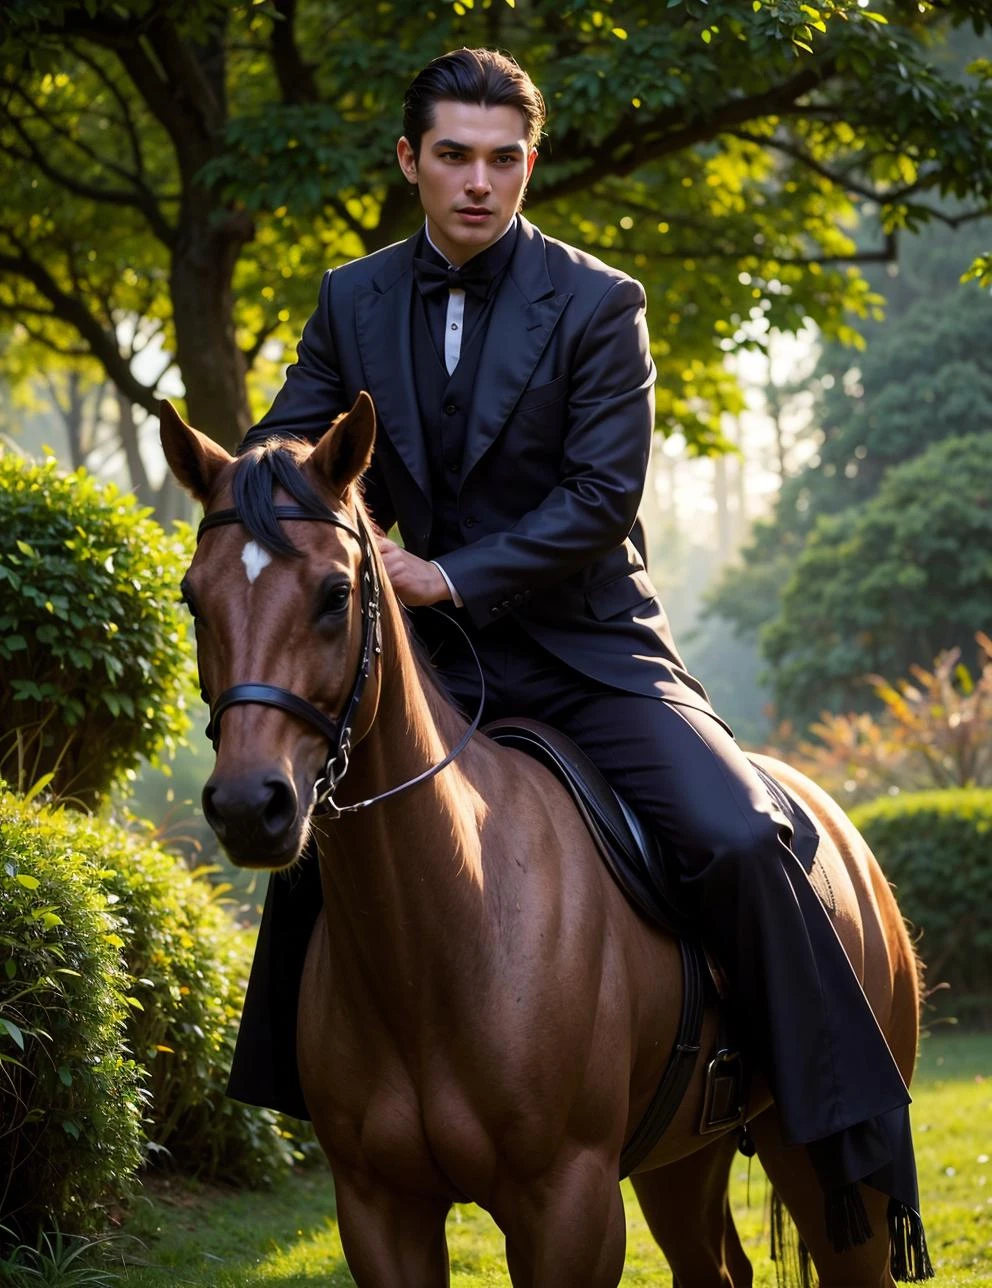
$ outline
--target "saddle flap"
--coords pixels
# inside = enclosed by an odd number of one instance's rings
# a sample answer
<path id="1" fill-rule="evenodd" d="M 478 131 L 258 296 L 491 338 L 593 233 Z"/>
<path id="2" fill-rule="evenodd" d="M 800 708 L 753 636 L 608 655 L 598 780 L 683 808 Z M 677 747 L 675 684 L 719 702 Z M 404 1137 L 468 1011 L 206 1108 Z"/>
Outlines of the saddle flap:
<path id="1" fill-rule="evenodd" d="M 524 752 L 546 766 L 569 791 L 615 882 L 636 910 L 649 921 L 676 935 L 690 934 L 690 918 L 675 896 L 675 884 L 657 839 L 615 791 L 587 755 L 567 735 L 538 721 L 522 718 L 494 720 L 481 730 L 496 742 Z"/>

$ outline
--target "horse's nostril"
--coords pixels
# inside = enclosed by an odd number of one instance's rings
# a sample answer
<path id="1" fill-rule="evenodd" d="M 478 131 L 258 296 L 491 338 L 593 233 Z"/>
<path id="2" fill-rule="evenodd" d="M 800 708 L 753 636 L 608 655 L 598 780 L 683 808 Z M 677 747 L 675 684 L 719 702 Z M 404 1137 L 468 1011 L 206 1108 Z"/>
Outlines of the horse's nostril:
<path id="1" fill-rule="evenodd" d="M 273 776 L 265 779 L 264 786 L 268 794 L 268 798 L 264 805 L 262 812 L 263 825 L 268 834 L 273 837 L 279 836 L 289 828 L 295 820 L 297 804 L 296 795 L 291 783 L 283 777 Z"/>
<path id="2" fill-rule="evenodd" d="M 210 826 L 217 836 L 219 840 L 224 841 L 226 832 L 226 826 L 223 813 L 217 807 L 215 800 L 216 790 L 214 786 L 208 785 L 202 790 L 201 800 L 204 816 Z"/>

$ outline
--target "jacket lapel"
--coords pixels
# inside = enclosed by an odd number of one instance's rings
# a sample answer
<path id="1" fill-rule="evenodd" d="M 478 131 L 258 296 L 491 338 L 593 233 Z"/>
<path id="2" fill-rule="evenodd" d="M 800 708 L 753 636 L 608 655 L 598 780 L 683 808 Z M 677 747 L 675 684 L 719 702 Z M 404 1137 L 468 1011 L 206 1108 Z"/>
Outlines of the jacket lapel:
<path id="1" fill-rule="evenodd" d="M 543 239 L 536 228 L 520 216 L 517 246 L 494 303 L 480 360 L 461 476 L 462 483 L 504 427 L 532 375 L 565 306 L 571 298 L 570 294 L 555 295 L 553 284 L 548 274 Z"/>
<path id="2" fill-rule="evenodd" d="M 414 381 L 410 319 L 413 287 L 412 262 L 419 233 L 398 245 L 375 275 L 370 286 L 355 292 L 355 310 L 357 337 L 367 389 L 374 400 L 380 432 L 387 435 L 429 505 L 431 500 L 430 473 Z"/>

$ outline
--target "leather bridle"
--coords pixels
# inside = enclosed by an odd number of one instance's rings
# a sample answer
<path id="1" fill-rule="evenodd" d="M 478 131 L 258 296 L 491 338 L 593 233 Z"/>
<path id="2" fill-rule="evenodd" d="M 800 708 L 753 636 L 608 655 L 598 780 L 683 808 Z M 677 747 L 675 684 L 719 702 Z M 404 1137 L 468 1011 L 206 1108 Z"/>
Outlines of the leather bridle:
<path id="1" fill-rule="evenodd" d="M 360 578 L 361 592 L 362 638 L 360 657 L 351 690 L 339 717 L 329 717 L 312 703 L 281 687 L 251 681 L 231 686 L 212 702 L 200 677 L 200 692 L 210 711 L 206 732 L 216 751 L 220 744 L 220 722 L 225 711 L 238 704 L 258 704 L 276 707 L 314 727 L 328 741 L 329 749 L 323 770 L 314 783 L 311 807 L 313 813 L 336 818 L 377 804 L 432 778 L 452 762 L 464 749 L 479 726 L 485 703 L 485 684 L 481 665 L 467 634 L 455 620 L 441 613 L 465 637 L 479 671 L 481 687 L 480 706 L 468 729 L 444 759 L 410 780 L 368 799 L 339 806 L 333 797 L 348 769 L 353 748 L 353 727 L 375 660 L 382 655 L 382 624 L 381 585 L 368 529 L 360 518 L 356 523 L 336 511 L 317 512 L 298 505 L 274 505 L 275 519 L 322 522 L 334 525 L 355 538 L 361 549 Z M 205 516 L 197 528 L 197 545 L 207 531 L 219 526 L 244 525 L 238 510 L 228 507 Z"/>

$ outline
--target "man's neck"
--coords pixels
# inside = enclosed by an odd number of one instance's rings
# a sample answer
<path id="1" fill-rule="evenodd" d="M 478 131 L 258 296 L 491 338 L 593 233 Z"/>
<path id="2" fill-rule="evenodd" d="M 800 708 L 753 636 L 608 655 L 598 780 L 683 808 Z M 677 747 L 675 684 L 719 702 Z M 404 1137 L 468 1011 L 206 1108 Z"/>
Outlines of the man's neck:
<path id="1" fill-rule="evenodd" d="M 518 216 L 514 214 L 502 232 L 487 245 L 478 249 L 475 253 L 461 264 L 454 264 L 438 246 L 431 235 L 429 221 L 425 219 L 425 236 L 428 243 L 450 268 L 458 270 L 462 268 L 474 258 L 495 246 L 515 228 Z"/>

